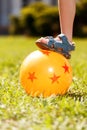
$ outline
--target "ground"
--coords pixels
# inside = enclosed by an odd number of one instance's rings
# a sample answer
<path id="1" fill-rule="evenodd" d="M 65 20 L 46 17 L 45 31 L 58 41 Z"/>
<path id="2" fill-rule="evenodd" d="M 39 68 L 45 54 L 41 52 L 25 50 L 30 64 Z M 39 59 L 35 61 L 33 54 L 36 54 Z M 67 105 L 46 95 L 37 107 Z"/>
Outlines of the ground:
<path id="1" fill-rule="evenodd" d="M 85 39 L 75 38 L 74 40 L 76 43 L 76 51 L 72 52 L 72 57 L 69 61 L 72 66 L 73 70 L 73 81 L 68 92 L 63 96 L 53 96 L 46 98 L 41 97 L 39 98 L 36 97 L 34 98 L 26 94 L 25 90 L 23 88 L 20 84 L 19 79 L 20 66 L 25 57 L 31 52 L 37 49 L 38 49 L 34 43 L 37 38 L 28 38 L 24 36 L 17 37 L 9 36 L 7 37 L 0 37 L 0 130 L 74 130 L 87 130 L 87 39 Z"/>

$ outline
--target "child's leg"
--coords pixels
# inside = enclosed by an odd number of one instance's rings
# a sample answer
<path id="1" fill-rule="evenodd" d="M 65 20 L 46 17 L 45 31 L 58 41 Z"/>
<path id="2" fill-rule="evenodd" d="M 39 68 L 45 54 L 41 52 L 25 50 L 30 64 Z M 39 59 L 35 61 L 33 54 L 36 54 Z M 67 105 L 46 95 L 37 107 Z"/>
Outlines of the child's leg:
<path id="1" fill-rule="evenodd" d="M 73 25 L 75 14 L 75 7 L 76 1 L 74 0 L 59 0 L 58 5 L 59 5 L 59 9 L 60 23 L 61 33 L 65 34 L 70 42 L 72 42 L 73 27 Z"/>
<path id="2" fill-rule="evenodd" d="M 73 29 L 73 25 L 75 14 L 75 0 L 59 0 L 59 12 L 60 22 L 61 32 L 62 34 L 57 36 L 56 38 L 50 37 L 41 38 L 36 41 L 37 46 L 42 49 L 52 50 L 58 52 L 62 54 L 67 58 L 70 58 L 70 51 L 71 51 L 75 49 L 75 47 L 72 43 L 72 37 Z"/>

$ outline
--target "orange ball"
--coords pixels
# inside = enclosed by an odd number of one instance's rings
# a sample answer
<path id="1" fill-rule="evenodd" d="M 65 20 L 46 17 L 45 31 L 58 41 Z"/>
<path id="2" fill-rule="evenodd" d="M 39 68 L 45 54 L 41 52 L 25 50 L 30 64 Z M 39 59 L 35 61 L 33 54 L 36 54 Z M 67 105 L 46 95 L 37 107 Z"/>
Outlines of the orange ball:
<path id="1" fill-rule="evenodd" d="M 72 81 L 72 69 L 68 61 L 65 57 L 58 53 L 52 51 L 42 50 L 41 51 L 37 50 L 27 56 L 23 62 L 21 66 L 20 73 L 20 81 L 22 86 L 23 86 L 27 93 L 34 97 L 34 96 L 38 96 L 38 97 L 42 95 L 43 97 L 47 97 L 55 94 L 56 95 L 61 95 L 65 94 L 70 86 L 70 85 Z"/>

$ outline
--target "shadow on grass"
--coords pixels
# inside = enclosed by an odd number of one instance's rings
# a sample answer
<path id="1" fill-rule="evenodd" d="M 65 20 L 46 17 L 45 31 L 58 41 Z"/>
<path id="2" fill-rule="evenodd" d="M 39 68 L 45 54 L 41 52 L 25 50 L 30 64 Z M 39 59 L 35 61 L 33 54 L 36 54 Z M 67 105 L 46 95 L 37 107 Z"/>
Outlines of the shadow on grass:
<path id="1" fill-rule="evenodd" d="M 80 101 L 84 101 L 87 97 L 87 93 L 85 92 L 80 93 L 82 92 L 73 92 L 69 91 L 66 95 L 66 97 L 70 97 L 74 99 L 76 102 L 76 100 Z"/>

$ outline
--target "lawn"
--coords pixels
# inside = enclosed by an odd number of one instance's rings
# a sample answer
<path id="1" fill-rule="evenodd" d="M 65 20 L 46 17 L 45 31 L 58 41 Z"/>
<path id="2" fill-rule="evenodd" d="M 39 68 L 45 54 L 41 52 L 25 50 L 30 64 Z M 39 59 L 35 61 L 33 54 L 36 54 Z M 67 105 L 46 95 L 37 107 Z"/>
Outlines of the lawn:
<path id="1" fill-rule="evenodd" d="M 34 43 L 36 39 L 37 38 L 28 38 L 23 36 L 19 37 L 14 37 L 11 36 L 7 37 L 0 37 L 0 130 L 87 130 L 87 39 L 81 39 L 75 38 L 74 40 L 76 43 L 76 51 L 72 52 L 72 57 L 70 61 L 69 61 L 72 66 L 73 70 L 73 81 L 68 92 L 63 96 L 51 96 L 47 98 L 41 98 L 43 97 L 37 98 L 38 97 L 32 98 L 31 96 L 27 95 L 25 91 L 20 84 L 19 80 L 19 76 L 20 66 L 25 57 L 31 52 L 37 49 L 38 49 Z"/>

